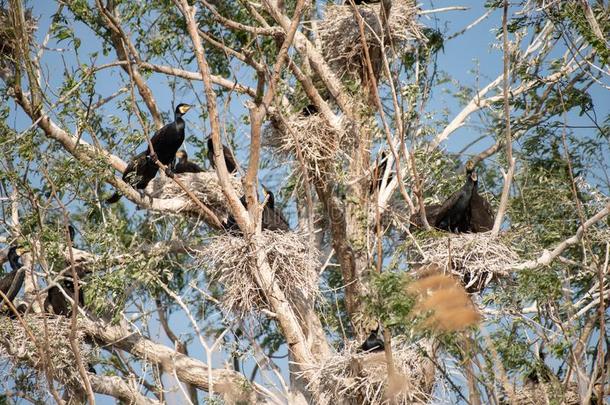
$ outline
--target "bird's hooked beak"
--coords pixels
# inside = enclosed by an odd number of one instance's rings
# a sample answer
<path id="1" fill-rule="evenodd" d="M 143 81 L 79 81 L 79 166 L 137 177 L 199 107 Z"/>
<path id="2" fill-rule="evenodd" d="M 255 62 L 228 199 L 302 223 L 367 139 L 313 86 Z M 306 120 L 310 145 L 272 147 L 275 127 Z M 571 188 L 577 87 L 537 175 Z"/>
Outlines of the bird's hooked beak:
<path id="1" fill-rule="evenodd" d="M 473 182 L 477 182 L 478 181 L 478 177 L 476 172 L 474 171 L 472 171 L 470 175 L 471 178 Z"/>
<path id="2" fill-rule="evenodd" d="M 22 256 L 23 254 L 27 253 L 26 249 L 22 247 L 18 247 L 15 251 L 15 252 L 18 256 Z"/>
<path id="3" fill-rule="evenodd" d="M 192 105 L 184 104 L 179 107 L 180 114 L 184 114 L 190 110 L 191 106 Z"/>

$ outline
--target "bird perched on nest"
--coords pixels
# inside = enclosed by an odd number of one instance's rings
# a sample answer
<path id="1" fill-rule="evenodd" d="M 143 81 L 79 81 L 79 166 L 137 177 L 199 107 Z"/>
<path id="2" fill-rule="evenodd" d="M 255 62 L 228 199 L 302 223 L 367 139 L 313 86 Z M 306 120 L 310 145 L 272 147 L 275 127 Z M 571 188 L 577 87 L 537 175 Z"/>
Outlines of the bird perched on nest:
<path id="1" fill-rule="evenodd" d="M 11 302 L 15 299 L 23 284 L 25 277 L 25 272 L 21 263 L 20 262 L 20 256 L 23 251 L 20 247 L 11 246 L 8 251 L 7 257 L 12 271 L 1 279 L 0 280 L 0 290 Z M 4 306 L 4 300 L 0 298 L 0 307 Z"/>
<path id="2" fill-rule="evenodd" d="M 203 169 L 195 163 L 188 160 L 188 156 L 186 150 L 180 150 L 176 153 L 176 157 L 178 160 L 173 166 L 173 171 L 175 174 L 186 173 L 198 173 L 203 172 Z"/>
<path id="3" fill-rule="evenodd" d="M 237 166 L 236 161 L 233 155 L 228 147 L 223 145 L 223 154 L 226 166 L 229 173 L 233 174 L 237 172 Z M 209 161 L 212 168 L 215 169 L 216 167 L 214 160 L 214 149 L 213 142 L 211 137 L 209 137 L 207 142 L 207 146 L 208 150 L 207 155 Z"/>
<path id="4" fill-rule="evenodd" d="M 493 227 L 494 223 L 494 213 L 489 202 L 480 195 L 478 193 L 478 181 L 475 181 L 471 199 L 470 202 L 470 231 L 474 233 L 490 231 Z M 466 165 L 467 176 L 474 171 L 474 165 L 470 160 Z"/>
<path id="5" fill-rule="evenodd" d="M 263 209 L 261 221 L 261 226 L 262 230 L 278 231 L 289 231 L 290 229 L 288 223 L 279 210 L 275 210 L 275 203 L 274 194 L 263 185 L 263 190 L 267 199 L 267 201 Z M 231 233 L 238 234 L 240 233 L 239 228 L 235 219 L 230 213 L 226 223 L 223 228 Z M 240 201 L 245 208 L 248 209 L 247 202 L 245 196 L 241 196 Z"/>
<path id="6" fill-rule="evenodd" d="M 319 113 L 317 106 L 314 104 L 309 104 L 302 109 L 299 116 L 306 117 Z"/>
<path id="7" fill-rule="evenodd" d="M 55 285 L 49 288 L 43 306 L 45 312 L 57 315 L 69 316 L 71 314 L 71 310 L 69 302 L 63 294 L 59 286 Z M 71 277 L 71 272 L 69 272 L 67 278 L 59 282 L 59 283 L 68 296 L 74 298 L 75 289 L 74 285 L 74 281 Z M 79 282 L 78 303 L 80 306 L 84 305 L 85 298 L 82 286 Z M 75 230 L 72 225 L 68 225 L 69 235 L 72 246 L 74 247 Z M 76 269 L 77 277 L 80 278 L 85 276 L 86 272 L 81 269 Z"/>
<path id="8" fill-rule="evenodd" d="M 377 352 L 384 351 L 384 343 L 383 339 L 379 338 L 378 334 L 379 332 L 379 324 L 377 324 L 377 328 L 373 330 L 367 338 L 358 349 L 359 352 Z"/>
<path id="9" fill-rule="evenodd" d="M 270 190 L 263 186 L 263 190 L 266 196 L 267 201 L 263 209 L 262 218 L 262 229 L 267 229 L 273 231 L 281 230 L 282 231 L 289 231 L 289 226 L 287 220 L 283 216 L 280 211 L 275 209 L 275 203 L 274 194 Z"/>
<path id="10" fill-rule="evenodd" d="M 150 153 L 150 147 L 132 158 L 127 167 L 123 173 L 122 179 L 133 187 L 139 190 L 145 189 L 148 184 L 156 175 L 158 171 L 156 160 L 167 166 L 171 165 L 174 160 L 176 153 L 184 141 L 185 135 L 185 123 L 182 117 L 188 112 L 191 106 L 187 104 L 181 103 L 176 107 L 174 121 L 159 129 L 150 140 L 154 153 Z M 118 191 L 105 201 L 109 204 L 117 202 L 122 197 Z"/>
<path id="11" fill-rule="evenodd" d="M 452 194 L 442 205 L 433 204 L 435 205 L 426 206 L 426 217 L 429 224 L 435 228 L 451 232 L 458 233 L 471 232 L 475 233 L 488 231 L 492 229 L 494 220 L 494 214 L 488 201 L 478 194 L 478 177 L 472 162 L 468 161 L 466 165 L 466 173 L 467 177 L 466 182 L 461 189 Z M 412 220 L 415 227 L 422 227 L 421 219 L 418 213 Z"/>

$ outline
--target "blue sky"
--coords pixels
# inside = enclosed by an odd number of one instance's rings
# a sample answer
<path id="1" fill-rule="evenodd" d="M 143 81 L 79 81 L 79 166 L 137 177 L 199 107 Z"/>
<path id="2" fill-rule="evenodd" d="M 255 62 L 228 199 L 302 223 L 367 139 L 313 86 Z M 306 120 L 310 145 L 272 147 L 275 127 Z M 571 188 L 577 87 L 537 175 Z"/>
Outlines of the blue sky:
<path id="1" fill-rule="evenodd" d="M 480 88 L 502 73 L 502 51 L 491 46 L 495 41 L 494 28 L 501 25 L 501 10 L 496 10 L 485 20 L 465 34 L 445 43 L 444 50 L 438 57 L 439 68 L 461 84 Z M 426 1 L 420 4 L 423 10 L 452 6 L 468 6 L 468 11 L 451 11 L 423 16 L 420 21 L 426 26 L 437 28 L 449 35 L 461 30 L 486 12 L 482 1 Z M 49 76 L 51 88 L 62 84 L 64 66 L 74 64 L 76 60 L 73 53 L 62 49 L 72 47 L 68 42 L 55 43 L 52 39 L 47 46 L 54 49 L 45 51 L 43 65 Z M 165 76 L 154 74 L 148 82 L 161 111 L 171 114 L 174 105 L 180 102 L 197 103 L 197 96 L 191 92 L 178 93 L 174 99 Z M 447 108 L 451 119 L 461 108 L 454 98 L 448 95 L 444 90 L 454 91 L 455 87 L 450 82 L 434 89 L 428 110 L 435 116 Z M 450 151 L 457 151 L 481 135 L 472 127 L 478 123 L 475 117 L 472 123 L 458 130 L 443 147 Z M 35 16 L 40 17 L 37 35 L 42 41 L 50 22 L 50 17 L 57 9 L 51 1 L 32 1 Z M 87 53 L 99 50 L 99 43 L 89 30 L 76 22 L 73 27 L 82 44 L 79 53 L 82 61 L 88 62 Z M 116 91 L 116 84 L 124 74 L 117 69 L 110 69 L 98 75 L 97 91 L 106 97 Z M 608 113 L 609 91 L 595 85 L 590 91 L 599 108 L 597 112 L 599 118 Z M 187 131 L 196 136 L 205 136 L 208 123 L 197 119 L 196 114 L 188 114 L 187 118 Z M 227 112 L 231 120 L 236 122 L 245 111 L 243 105 L 246 98 L 235 96 Z M 261 174 L 261 180 L 276 190 L 283 179 L 274 171 L 264 170 Z M 26 129 L 30 124 L 18 110 L 12 115 L 17 129 Z M 188 331 L 190 327 L 185 317 L 181 315 L 172 317 L 172 323 L 180 330 Z M 205 361 L 205 356 L 199 344 L 191 344 L 191 355 Z M 575 125 L 591 125 L 586 119 L 571 113 L 568 118 Z M 248 127 L 240 125 L 237 138 L 246 141 L 241 145 L 247 145 Z M 492 140 L 488 139 L 468 151 L 475 154 L 491 144 Z M 114 53 L 105 58 L 100 54 L 97 64 L 114 61 Z M 158 338 L 163 343 L 171 345 L 157 324 Z M 203 88 L 201 82 L 196 82 L 194 89 L 202 98 Z M 120 148 L 116 150 L 125 160 L 131 152 Z M 238 157 L 245 159 L 246 147 L 241 147 L 238 152 Z M 219 366 L 226 360 L 217 354 L 214 363 Z M 284 359 L 278 362 L 286 375 L 287 364 Z M 235 70 L 240 81 L 247 80 L 239 70 Z M 108 118 L 114 113 L 110 110 L 105 110 Z M 186 149 L 193 152 L 193 146 L 186 144 Z M 128 120 L 124 115 L 118 114 L 119 119 Z M 111 402 L 100 397 L 102 404 Z M 583 135 L 588 135 L 588 129 L 582 129 Z M 599 152 L 608 157 L 608 150 Z M 179 398 L 169 398 L 180 404 Z M 192 65 L 190 70 L 196 70 L 196 66 Z M 286 353 L 283 348 L 279 353 Z"/>

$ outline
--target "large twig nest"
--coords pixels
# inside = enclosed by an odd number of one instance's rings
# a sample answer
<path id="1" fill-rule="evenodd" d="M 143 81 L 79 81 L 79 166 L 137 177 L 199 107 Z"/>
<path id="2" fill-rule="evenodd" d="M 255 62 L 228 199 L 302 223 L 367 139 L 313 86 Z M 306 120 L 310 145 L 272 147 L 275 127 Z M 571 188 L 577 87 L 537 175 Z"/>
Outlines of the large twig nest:
<path id="1" fill-rule="evenodd" d="M 485 288 L 492 280 L 507 276 L 511 266 L 519 262 L 519 257 L 513 249 L 506 245 L 504 241 L 487 233 L 481 233 L 447 234 L 447 237 L 426 239 L 419 244 L 425 255 L 424 260 L 428 263 L 436 263 L 443 271 L 452 273 L 461 279 L 468 292 L 477 292 Z"/>
<path id="2" fill-rule="evenodd" d="M 223 289 L 222 305 L 224 310 L 245 316 L 256 309 L 269 309 L 265 288 L 261 288 L 261 284 L 258 280 L 257 249 L 264 249 L 274 280 L 287 296 L 311 302 L 319 295 L 317 281 L 318 253 L 310 249 L 306 239 L 302 236 L 292 232 L 263 231 L 261 235 L 250 239 L 232 236 L 228 234 L 215 238 L 213 242 L 198 254 L 203 264 L 209 266 L 208 274 L 211 280 L 219 283 Z"/>
<path id="3" fill-rule="evenodd" d="M 332 70 L 340 77 L 346 76 L 354 78 L 362 74 L 366 66 L 361 38 L 361 32 L 352 6 L 348 3 L 344 5 L 331 5 L 327 6 L 324 18 L 319 24 L 318 31 L 322 45 L 322 53 Z M 363 4 L 356 7 L 364 22 L 364 31 L 373 69 L 377 78 L 381 69 L 381 51 L 392 47 L 403 50 L 407 41 L 424 39 L 420 26 L 416 20 L 417 14 L 417 8 L 414 2 L 410 0 L 393 0 L 388 21 L 388 30 L 384 30 L 381 14 L 381 3 L 373 4 Z M 385 33 L 389 33 L 389 39 Z"/>
<path id="4" fill-rule="evenodd" d="M 196 173 L 186 173 L 176 174 L 175 177 L 180 181 L 199 199 L 216 214 L 219 219 L 224 222 L 228 219 L 229 210 L 226 198 L 219 183 L 216 172 L 206 172 Z M 164 175 L 160 175 L 151 181 L 145 190 L 147 194 L 154 198 L 167 199 L 177 198 L 184 201 L 184 209 L 196 209 L 197 205 L 176 182 Z M 242 186 L 240 180 L 232 176 L 231 181 L 232 185 L 237 192 L 241 194 Z"/>
<path id="5" fill-rule="evenodd" d="M 0 317 L 0 357 L 10 359 L 15 366 L 23 365 L 40 371 L 44 370 L 41 352 L 53 368 L 54 377 L 66 384 L 79 382 L 80 376 L 76 366 L 76 358 L 70 344 L 71 319 L 61 316 L 54 316 L 47 314 L 32 314 L 22 318 L 30 331 L 29 334 L 19 320 L 12 320 L 7 317 Z M 84 343 L 84 334 L 81 329 L 77 329 L 75 338 L 80 349 L 80 355 L 83 362 L 84 370 L 88 369 L 88 360 L 92 355 L 91 347 Z M 32 340 L 32 336 L 36 339 L 35 344 Z"/>
<path id="6" fill-rule="evenodd" d="M 394 337 L 392 341 L 392 354 L 396 372 L 394 377 L 388 379 L 388 372 L 385 352 L 369 353 L 356 353 L 354 345 L 346 348 L 341 352 L 329 357 L 316 369 L 307 370 L 310 382 L 308 388 L 313 394 L 316 403 L 321 405 L 332 404 L 387 404 L 393 398 L 395 404 L 420 404 L 427 403 L 430 399 L 435 380 L 433 363 L 429 358 L 432 354 L 432 348 L 430 342 L 422 341 L 410 345 L 403 337 Z"/>
<path id="7" fill-rule="evenodd" d="M 281 122 L 275 118 L 266 126 L 263 133 L 264 145 L 273 148 L 278 155 L 285 157 L 290 157 L 303 162 L 309 172 L 317 174 L 335 172 L 339 166 L 341 154 L 341 149 L 347 147 L 351 138 L 343 117 L 338 126 L 340 130 L 333 129 L 321 114 L 315 114 L 304 116 L 296 114 L 288 117 Z"/>

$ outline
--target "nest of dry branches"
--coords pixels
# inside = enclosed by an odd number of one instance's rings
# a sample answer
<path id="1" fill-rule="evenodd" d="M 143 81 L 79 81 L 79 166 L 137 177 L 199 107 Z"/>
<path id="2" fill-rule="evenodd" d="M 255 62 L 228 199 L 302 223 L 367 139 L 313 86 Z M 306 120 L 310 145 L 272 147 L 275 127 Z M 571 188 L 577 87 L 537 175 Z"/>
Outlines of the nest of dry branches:
<path id="1" fill-rule="evenodd" d="M 66 384 L 77 383 L 81 378 L 76 366 L 77 362 L 70 344 L 71 320 L 65 317 L 46 314 L 32 314 L 22 318 L 28 330 L 17 320 L 12 320 L 7 317 L 0 317 L 0 357 L 10 359 L 13 364 L 27 366 L 42 371 L 44 361 L 41 357 L 41 353 L 52 366 L 54 375 L 59 380 Z M 93 354 L 90 346 L 84 343 L 84 333 L 77 329 L 75 338 L 80 349 L 80 354 L 84 369 L 88 369 L 87 360 L 91 358 Z"/>
<path id="2" fill-rule="evenodd" d="M 345 76 L 356 79 L 366 68 L 365 55 L 362 44 L 360 27 L 353 8 L 350 3 L 343 5 L 329 5 L 326 9 L 324 20 L 320 21 L 318 30 L 322 46 L 322 52 L 325 59 L 333 71 L 341 78 Z M 417 8 L 415 2 L 408 0 L 393 0 L 391 7 L 386 31 L 382 22 L 381 9 L 381 3 L 373 4 L 363 4 L 355 7 L 362 18 L 364 25 L 364 33 L 375 76 L 379 77 L 382 65 L 382 52 L 391 47 L 404 50 L 407 42 L 414 40 L 422 40 L 424 36 L 421 31 L 421 27 L 416 20 L 417 14 Z"/>
<path id="3" fill-rule="evenodd" d="M 268 309 L 267 293 L 258 278 L 259 268 L 257 264 L 258 255 L 264 252 L 275 282 L 287 296 L 312 302 L 319 294 L 317 282 L 318 254 L 310 249 L 306 239 L 302 236 L 292 232 L 279 232 L 264 230 L 262 234 L 251 239 L 232 236 L 228 234 L 215 238 L 213 242 L 198 254 L 202 263 L 209 267 L 208 274 L 211 281 L 219 282 L 223 289 L 222 305 L 224 310 L 240 315 L 250 314 L 254 309 Z"/>
<path id="4" fill-rule="evenodd" d="M 519 262 L 519 257 L 515 251 L 504 242 L 501 238 L 492 236 L 491 233 L 466 233 L 462 234 L 448 234 L 450 237 L 438 238 L 429 238 L 420 243 L 420 248 L 425 254 L 424 260 L 429 263 L 435 263 L 444 271 L 455 275 L 461 280 L 468 292 L 478 292 L 485 288 L 491 281 L 508 275 L 508 271 L 512 265 Z"/>
<path id="5" fill-rule="evenodd" d="M 431 344 L 423 341 L 411 345 L 404 338 L 396 337 L 392 341 L 392 352 L 395 369 L 395 375 L 389 379 L 385 352 L 369 353 L 355 353 L 356 346 L 352 345 L 341 352 L 326 359 L 319 369 L 308 370 L 310 382 L 308 388 L 313 394 L 317 404 L 383 404 L 390 403 L 392 399 L 394 404 L 421 404 L 429 402 L 434 384 L 434 364 L 426 357 L 432 353 Z"/>
<path id="6" fill-rule="evenodd" d="M 206 172 L 196 173 L 186 173 L 176 174 L 175 177 L 180 181 L 199 199 L 208 207 L 212 210 L 221 221 L 226 221 L 229 211 L 227 202 L 215 172 Z M 196 209 L 197 205 L 176 182 L 166 176 L 162 175 L 152 180 L 148 185 L 145 191 L 153 198 L 168 199 L 181 199 L 184 203 L 184 209 Z M 242 189 L 241 181 L 235 177 L 231 177 L 232 186 L 239 194 Z"/>
<path id="7" fill-rule="evenodd" d="M 338 166 L 341 151 L 349 142 L 350 138 L 343 118 L 339 125 L 342 130 L 338 131 L 332 128 L 321 114 L 315 114 L 304 116 L 298 114 L 287 117 L 283 122 L 273 119 L 270 124 L 266 126 L 263 133 L 264 145 L 273 148 L 277 154 L 283 157 L 292 157 L 303 162 L 309 172 L 318 174 L 335 172 Z"/>

